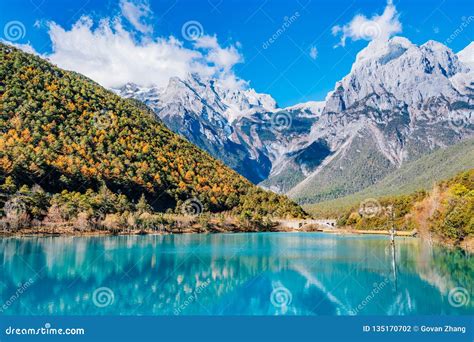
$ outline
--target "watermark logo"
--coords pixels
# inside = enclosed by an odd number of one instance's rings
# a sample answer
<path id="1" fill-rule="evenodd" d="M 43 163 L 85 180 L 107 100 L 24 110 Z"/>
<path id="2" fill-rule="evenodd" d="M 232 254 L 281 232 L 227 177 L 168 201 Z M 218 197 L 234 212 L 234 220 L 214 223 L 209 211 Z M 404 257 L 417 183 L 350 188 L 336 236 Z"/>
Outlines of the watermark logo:
<path id="1" fill-rule="evenodd" d="M 210 278 L 199 285 L 192 294 L 187 297 L 182 304 L 179 305 L 174 311 L 174 315 L 180 315 L 189 305 L 198 300 L 198 296 L 210 285 L 211 281 Z"/>
<path id="2" fill-rule="evenodd" d="M 24 38 L 26 34 L 26 29 L 23 23 L 19 21 L 9 21 L 4 27 L 4 35 L 6 39 L 12 42 L 14 42 Z"/>
<path id="3" fill-rule="evenodd" d="M 203 207 L 202 203 L 198 199 L 194 197 L 187 200 L 183 203 L 181 207 L 181 211 L 183 215 L 195 216 L 201 214 L 203 211 Z"/>
<path id="4" fill-rule="evenodd" d="M 29 278 L 26 282 L 18 284 L 18 286 L 16 290 L 5 302 L 1 304 L 0 309 L 0 313 L 2 313 L 8 309 L 14 302 L 18 300 L 23 293 L 31 286 L 35 283 L 36 279 L 32 278 Z"/>
<path id="5" fill-rule="evenodd" d="M 364 23 L 363 23 L 360 28 L 360 34 L 363 39 L 368 40 L 374 40 L 382 36 L 382 31 L 380 26 L 377 22 L 373 21 L 368 21 Z"/>
<path id="6" fill-rule="evenodd" d="M 49 322 L 44 324 L 44 326 L 36 327 L 38 328 L 32 327 L 14 327 L 10 326 L 5 329 L 5 335 L 15 335 L 19 336 L 23 335 L 27 336 L 50 335 L 85 335 L 85 328 L 59 328 L 53 327 Z"/>
<path id="7" fill-rule="evenodd" d="M 106 287 L 102 287 L 95 289 L 92 296 L 92 300 L 95 306 L 99 307 L 100 308 L 106 307 L 113 304 L 114 300 L 114 293 L 110 288 Z"/>
<path id="8" fill-rule="evenodd" d="M 189 41 L 195 41 L 202 37 L 204 33 L 204 30 L 202 24 L 197 21 L 193 20 L 191 21 L 187 21 L 182 27 L 181 31 L 183 38 Z"/>
<path id="9" fill-rule="evenodd" d="M 450 290 L 448 296 L 448 301 L 451 306 L 455 307 L 459 307 L 464 306 L 468 304 L 470 300 L 470 296 L 468 291 L 465 288 L 461 287 L 457 287 Z"/>
<path id="10" fill-rule="evenodd" d="M 273 306 L 279 308 L 284 308 L 290 305 L 292 301 L 292 295 L 290 291 L 287 288 L 283 287 L 278 287 L 273 290 L 270 296 L 270 300 Z"/>
<path id="11" fill-rule="evenodd" d="M 423 105 L 421 109 L 421 117 L 429 122 L 435 122 L 443 120 L 447 121 L 451 128 L 458 129 L 462 128 L 467 127 L 473 123 L 474 116 L 474 112 L 472 109 L 464 108 L 453 109 L 448 102 L 444 99 L 437 97 L 430 97 Z"/>
<path id="12" fill-rule="evenodd" d="M 295 13 L 290 16 L 285 16 L 283 22 L 283 24 L 272 34 L 270 38 L 269 38 L 262 44 L 262 48 L 266 50 L 282 36 L 296 20 L 300 17 L 300 14 L 297 10 Z"/>
<path id="13" fill-rule="evenodd" d="M 219 7 L 223 2 L 225 0 L 208 0 L 209 5 L 212 7 L 211 13 L 212 12 L 216 11 L 217 13 L 221 13 L 220 9 L 219 11 Z"/>
<path id="14" fill-rule="evenodd" d="M 271 129 L 276 131 L 281 132 L 288 129 L 292 126 L 292 118 L 290 114 L 286 111 L 278 111 L 280 112 L 273 113 L 271 116 Z"/>
<path id="15" fill-rule="evenodd" d="M 373 198 L 369 198 L 360 203 L 359 212 L 360 215 L 367 218 L 372 218 L 376 216 L 382 212 L 382 207 L 379 201 Z"/>
<path id="16" fill-rule="evenodd" d="M 98 112 L 95 112 L 93 117 L 94 125 L 97 129 L 101 130 L 105 130 L 109 128 L 111 126 L 112 122 L 111 112 L 107 110 L 104 109 Z"/>
<path id="17" fill-rule="evenodd" d="M 379 282 L 375 282 L 373 283 L 373 287 L 369 294 L 353 309 L 349 311 L 349 315 L 356 315 L 366 307 L 379 293 L 381 291 L 390 283 L 390 278 L 388 277 L 383 280 L 383 281 Z"/>
<path id="18" fill-rule="evenodd" d="M 474 22 L 474 16 L 470 16 L 468 17 L 464 16 L 462 17 L 461 18 L 461 24 L 452 32 L 448 38 L 444 43 L 444 45 L 448 45 L 454 41 L 458 36 L 462 34 L 465 29 L 473 22 Z"/>
<path id="19" fill-rule="evenodd" d="M 449 115 L 449 124 L 454 128 L 460 128 L 467 127 L 473 123 L 473 111 L 465 109 L 458 109 L 460 110 L 455 110 L 450 112 Z"/>

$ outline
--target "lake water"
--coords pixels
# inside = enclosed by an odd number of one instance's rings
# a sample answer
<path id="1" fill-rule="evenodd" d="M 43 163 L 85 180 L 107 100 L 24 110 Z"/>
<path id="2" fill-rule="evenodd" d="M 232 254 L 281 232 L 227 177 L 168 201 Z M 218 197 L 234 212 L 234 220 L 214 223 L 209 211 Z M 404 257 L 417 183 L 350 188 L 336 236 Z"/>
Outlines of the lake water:
<path id="1" fill-rule="evenodd" d="M 393 250 L 387 236 L 342 236 L 318 233 L 260 233 L 246 234 L 84 237 L 7 238 L 0 240 L 1 314 L 43 315 L 339 315 L 474 314 L 473 290 L 474 258 L 461 252 L 427 245 L 414 238 L 398 238 Z"/>

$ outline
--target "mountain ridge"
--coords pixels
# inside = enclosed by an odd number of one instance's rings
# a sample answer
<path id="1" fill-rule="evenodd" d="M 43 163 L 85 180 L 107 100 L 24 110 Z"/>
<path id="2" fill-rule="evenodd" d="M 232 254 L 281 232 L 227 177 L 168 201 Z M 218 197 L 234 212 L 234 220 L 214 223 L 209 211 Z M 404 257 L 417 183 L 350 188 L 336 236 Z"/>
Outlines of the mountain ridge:
<path id="1" fill-rule="evenodd" d="M 350 73 L 336 84 L 335 91 L 329 94 L 321 120 L 320 137 L 327 137 L 334 153 L 333 167 L 327 166 L 321 170 L 317 169 L 299 184 L 287 192 L 291 197 L 303 202 L 325 200 L 355 192 L 374 183 L 406 162 L 417 158 L 425 153 L 438 147 L 448 146 L 472 136 L 473 132 L 472 122 L 474 105 L 472 99 L 473 92 L 461 94 L 452 83 L 450 78 L 459 74 L 467 77 L 469 69 L 459 61 L 453 52 L 440 43 L 430 41 L 417 47 L 406 39 L 394 37 L 385 46 L 375 41 L 359 53 Z M 376 175 L 375 179 L 363 179 L 363 173 L 358 181 L 362 186 L 355 184 L 347 184 L 346 179 L 358 174 L 362 168 L 367 176 Z M 350 156 L 356 156 L 364 149 L 368 164 L 355 167 Z M 337 153 L 348 157 L 338 159 Z M 457 119 L 467 120 L 458 124 Z"/>
<path id="2" fill-rule="evenodd" d="M 202 87 L 220 89 L 219 85 L 211 80 L 196 80 L 194 76 L 181 82 L 190 88 L 194 105 L 188 105 L 181 96 L 169 91 L 166 96 L 150 97 L 144 100 L 168 126 L 255 183 L 277 192 L 288 194 L 301 203 L 314 202 L 345 195 L 371 185 L 406 162 L 417 158 L 434 149 L 454 144 L 473 135 L 474 73 L 470 72 L 469 55 L 473 44 L 456 54 L 439 42 L 429 41 L 419 46 L 402 37 L 395 37 L 385 42 L 373 41 L 358 54 L 350 72 L 338 82 L 324 101 L 313 101 L 281 109 L 269 95 L 259 95 L 253 90 L 228 91 L 232 96 L 234 108 L 229 109 L 229 103 L 220 99 L 225 91 L 214 97 L 202 96 Z M 370 159 L 371 169 L 366 169 L 367 163 L 359 165 L 363 173 L 371 173 L 372 177 L 362 179 L 363 174 L 351 184 L 344 179 L 360 172 L 353 167 L 350 156 Z M 136 94 L 117 90 L 119 94 L 128 97 L 140 97 Z M 249 93 L 254 100 L 245 100 Z"/>

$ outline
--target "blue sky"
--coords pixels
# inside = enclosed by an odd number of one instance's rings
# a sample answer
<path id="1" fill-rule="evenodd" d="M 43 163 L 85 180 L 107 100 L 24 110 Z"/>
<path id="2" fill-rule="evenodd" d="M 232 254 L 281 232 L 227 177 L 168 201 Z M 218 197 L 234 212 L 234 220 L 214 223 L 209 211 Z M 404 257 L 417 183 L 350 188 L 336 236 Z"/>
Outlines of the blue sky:
<path id="1" fill-rule="evenodd" d="M 162 86 L 169 77 L 190 71 L 221 77 L 231 84 L 241 86 L 243 80 L 258 91 L 271 94 L 282 107 L 305 101 L 323 99 L 338 80 L 348 73 L 358 51 L 366 46 L 373 35 L 402 35 L 418 45 L 432 39 L 445 43 L 456 53 L 474 40 L 474 0 L 400 0 L 388 6 L 386 1 L 270 0 L 261 1 L 211 0 L 162 0 L 158 1 L 130 0 L 17 0 L 0 2 L 0 20 L 1 38 L 19 44 L 27 44 L 39 53 L 47 56 L 60 66 L 82 72 L 107 86 L 115 86 L 125 80 L 152 82 Z M 386 21 L 379 18 L 391 5 L 395 13 Z M 97 29 L 104 18 L 109 18 L 109 23 L 98 33 Z M 367 31 L 362 38 L 357 32 L 357 22 Z M 20 35 L 8 30 L 15 24 L 20 28 Z M 345 31 L 346 39 L 343 47 L 340 42 Z M 105 55 L 109 52 L 115 56 L 112 61 Z M 73 25 L 77 26 L 75 32 L 70 31 Z M 82 17 L 82 25 L 76 24 Z"/>

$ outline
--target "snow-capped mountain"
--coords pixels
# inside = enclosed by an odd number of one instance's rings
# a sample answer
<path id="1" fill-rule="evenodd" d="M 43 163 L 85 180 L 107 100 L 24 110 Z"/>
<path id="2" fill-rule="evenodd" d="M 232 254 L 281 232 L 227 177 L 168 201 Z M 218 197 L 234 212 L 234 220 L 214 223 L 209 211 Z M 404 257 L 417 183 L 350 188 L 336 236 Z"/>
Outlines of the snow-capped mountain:
<path id="1" fill-rule="evenodd" d="M 129 84 L 116 91 L 122 96 L 135 98 L 144 102 L 172 129 L 221 160 L 252 181 L 277 191 L 287 193 L 303 202 L 332 198 L 356 191 L 372 184 L 407 161 L 415 159 L 436 148 L 454 144 L 473 135 L 474 83 L 474 42 L 456 55 L 443 44 L 433 41 L 417 46 L 405 38 L 395 37 L 388 41 L 373 41 L 358 54 L 349 74 L 341 80 L 322 102 L 310 102 L 280 109 L 270 95 L 256 93 L 253 89 L 227 89 L 216 80 L 202 78 L 193 74 L 183 80 L 172 78 L 166 88 L 143 88 Z"/>
<path id="2" fill-rule="evenodd" d="M 145 88 L 132 84 L 128 84 L 115 91 L 123 97 L 132 97 L 143 102 L 151 108 L 165 123 L 170 128 L 224 162 L 252 181 L 257 183 L 266 178 L 271 167 L 271 162 L 265 147 L 259 137 L 255 135 L 255 125 L 265 126 L 265 122 L 268 118 L 268 114 L 277 110 L 276 102 L 270 95 L 256 93 L 253 89 L 242 90 L 238 89 L 225 89 L 217 80 L 209 79 L 204 79 L 195 74 L 191 74 L 185 79 L 171 78 L 166 88 Z"/>
<path id="3" fill-rule="evenodd" d="M 336 84 L 334 91 L 328 95 L 325 107 L 319 121 L 313 128 L 311 135 L 313 139 L 324 141 L 332 153 L 316 168 L 292 189 L 287 190 L 289 195 L 303 202 L 317 201 L 341 196 L 361 189 L 374 183 L 407 161 L 415 159 L 434 149 L 454 144 L 462 140 L 473 136 L 474 100 L 473 88 L 466 86 L 474 81 L 468 66 L 462 62 L 458 56 L 441 43 L 430 41 L 420 46 L 413 44 L 405 38 L 396 37 L 386 42 L 373 41 L 358 54 L 350 73 Z M 463 80 L 464 87 L 460 87 L 459 80 Z"/>

